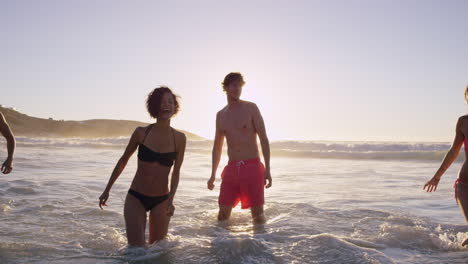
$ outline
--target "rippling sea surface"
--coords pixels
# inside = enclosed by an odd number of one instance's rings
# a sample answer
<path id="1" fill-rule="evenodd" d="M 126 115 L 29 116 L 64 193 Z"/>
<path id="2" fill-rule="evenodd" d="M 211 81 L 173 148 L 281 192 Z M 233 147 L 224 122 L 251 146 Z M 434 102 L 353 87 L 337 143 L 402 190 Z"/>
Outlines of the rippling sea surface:
<path id="1" fill-rule="evenodd" d="M 446 172 L 436 193 L 425 193 L 421 188 L 438 167 L 449 145 L 444 143 L 314 142 L 272 142 L 272 165 L 273 187 L 265 192 L 266 196 L 265 212 L 268 218 L 267 225 L 253 226 L 249 210 L 234 209 L 231 220 L 225 223 L 217 223 L 217 198 L 219 190 L 219 172 L 215 191 L 206 190 L 206 183 L 211 171 L 210 141 L 189 142 L 175 201 L 176 212 L 171 221 L 168 238 L 145 249 L 127 248 L 123 215 L 123 202 L 136 168 L 136 155 L 132 159 L 112 189 L 106 210 L 99 210 L 98 199 L 129 138 L 99 139 L 44 139 L 18 138 L 14 172 L 0 177 L 0 263 L 468 263 L 468 249 L 459 245 L 468 235 L 468 226 L 455 203 L 452 185 L 462 163 L 457 162 Z M 6 152 L 4 142 L 0 142 L 0 158 L 4 159 Z M 220 166 L 227 161 L 225 156 Z"/>

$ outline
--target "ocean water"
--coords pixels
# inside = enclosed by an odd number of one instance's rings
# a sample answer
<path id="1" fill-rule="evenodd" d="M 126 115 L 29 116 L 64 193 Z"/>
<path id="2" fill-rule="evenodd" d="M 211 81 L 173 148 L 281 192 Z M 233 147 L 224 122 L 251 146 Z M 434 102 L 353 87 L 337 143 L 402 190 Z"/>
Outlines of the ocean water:
<path id="1" fill-rule="evenodd" d="M 99 210 L 98 199 L 129 138 L 97 139 L 44 139 L 18 138 L 14 172 L 0 177 L 0 263 L 468 263 L 468 249 L 459 245 L 468 235 L 468 226 L 455 203 L 452 185 L 462 164 L 458 160 L 443 177 L 436 193 L 427 193 L 422 190 L 424 183 L 432 176 L 449 147 L 448 143 L 319 142 L 272 142 L 272 167 L 273 187 L 266 191 L 265 212 L 268 218 L 267 224 L 259 226 L 252 225 L 249 211 L 234 208 L 231 221 L 224 223 L 216 222 L 219 185 L 219 172 L 215 191 L 206 190 L 206 183 L 211 169 L 210 142 L 189 142 L 175 201 L 176 212 L 171 221 L 168 238 L 145 249 L 127 248 L 123 215 L 123 202 L 136 168 L 136 156 L 132 157 L 127 167 L 112 189 L 106 210 Z M 1 142 L 0 157 L 5 158 L 5 142 Z M 227 161 L 224 155 L 222 166 Z"/>

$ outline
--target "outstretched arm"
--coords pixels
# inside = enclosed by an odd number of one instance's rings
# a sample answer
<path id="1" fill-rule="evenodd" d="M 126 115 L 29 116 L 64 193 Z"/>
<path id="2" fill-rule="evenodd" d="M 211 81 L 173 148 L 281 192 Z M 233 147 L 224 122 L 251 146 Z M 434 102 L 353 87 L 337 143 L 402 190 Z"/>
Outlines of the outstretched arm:
<path id="1" fill-rule="evenodd" d="M 177 156 L 175 161 L 171 179 L 170 190 L 168 206 L 167 211 L 167 215 L 172 216 L 174 212 L 175 208 L 174 209 L 173 203 L 174 197 L 179 183 L 180 169 L 183 162 L 186 145 L 186 138 L 185 134 L 182 134 L 180 142 L 176 145 L 178 146 L 177 152 Z"/>
<path id="2" fill-rule="evenodd" d="M 222 152 L 222 150 L 224 139 L 225 136 L 223 131 L 220 126 L 219 114 L 218 112 L 216 119 L 216 127 L 215 138 L 212 153 L 212 171 L 211 176 L 207 183 L 207 185 L 208 189 L 213 190 L 217 168 L 218 168 Z"/>
<path id="3" fill-rule="evenodd" d="M 1 169 L 2 173 L 7 174 L 11 172 L 13 168 L 13 158 L 15 147 L 15 139 L 11 130 L 2 113 L 0 113 L 0 131 L 1 133 L 5 138 L 7 142 L 8 157 L 2 165 Z"/>
<path id="4" fill-rule="evenodd" d="M 106 202 L 108 199 L 110 190 L 117 179 L 125 168 L 128 161 L 137 148 L 139 143 L 139 132 L 138 134 L 139 127 L 133 133 L 127 146 L 122 156 L 117 163 L 113 171 L 106 187 L 103 193 L 99 199 L 99 206 L 102 210 L 102 205 L 107 206 Z"/>
<path id="5" fill-rule="evenodd" d="M 270 172 L 270 151 L 269 140 L 267 136 L 264 121 L 261 114 L 259 109 L 258 108 L 255 104 L 253 104 L 252 109 L 252 113 L 254 126 L 259 137 L 261 145 L 263 155 L 266 169 L 265 172 L 265 182 L 266 188 L 268 188 L 272 186 L 272 180 Z"/>
<path id="6" fill-rule="evenodd" d="M 423 189 L 427 188 L 427 192 L 436 191 L 438 183 L 439 183 L 440 179 L 445 172 L 456 159 L 463 144 L 464 138 L 465 138 L 461 130 L 462 117 L 460 117 L 457 122 L 455 138 L 451 147 L 447 153 L 441 165 L 433 177 L 424 185 Z"/>

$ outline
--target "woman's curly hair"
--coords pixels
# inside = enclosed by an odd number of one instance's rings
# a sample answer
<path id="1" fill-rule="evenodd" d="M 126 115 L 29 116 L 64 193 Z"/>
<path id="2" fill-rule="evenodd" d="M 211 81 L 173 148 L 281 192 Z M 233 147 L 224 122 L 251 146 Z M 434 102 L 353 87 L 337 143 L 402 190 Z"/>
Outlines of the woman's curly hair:
<path id="1" fill-rule="evenodd" d="M 178 96 L 177 96 L 172 92 L 170 88 L 163 86 L 156 88 L 148 94 L 148 96 L 146 102 L 147 110 L 151 117 L 156 118 L 159 116 L 160 109 L 161 105 L 162 97 L 165 93 L 170 93 L 173 97 L 175 107 L 174 111 L 174 115 L 178 113 L 180 106 L 179 108 Z"/>

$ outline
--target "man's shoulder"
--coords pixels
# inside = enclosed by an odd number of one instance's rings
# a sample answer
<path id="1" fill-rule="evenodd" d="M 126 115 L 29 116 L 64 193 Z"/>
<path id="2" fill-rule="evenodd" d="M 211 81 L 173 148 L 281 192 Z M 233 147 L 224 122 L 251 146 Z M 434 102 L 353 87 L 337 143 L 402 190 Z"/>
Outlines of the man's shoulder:
<path id="1" fill-rule="evenodd" d="M 221 109 L 217 112 L 217 116 L 219 116 L 223 114 L 227 111 L 228 106 L 227 105 Z"/>
<path id="2" fill-rule="evenodd" d="M 243 101 L 243 105 L 245 106 L 245 110 L 246 109 L 249 111 L 257 112 L 258 110 L 258 109 L 257 105 L 253 102 L 247 101 Z"/>
<path id="3" fill-rule="evenodd" d="M 255 103 L 250 101 L 243 100 L 240 102 L 244 105 L 249 106 L 255 106 L 256 104 Z"/>
<path id="4" fill-rule="evenodd" d="M 253 109 L 257 108 L 257 106 L 254 102 L 242 100 L 240 102 L 242 106 L 248 109 Z"/>

